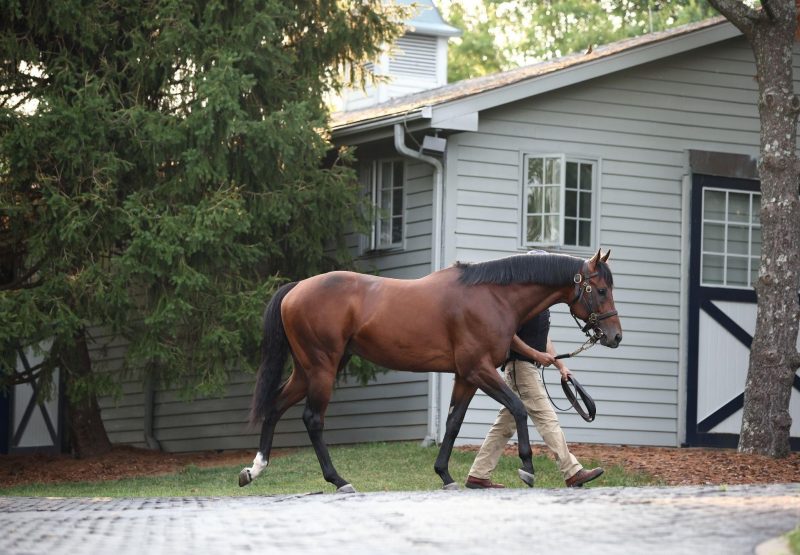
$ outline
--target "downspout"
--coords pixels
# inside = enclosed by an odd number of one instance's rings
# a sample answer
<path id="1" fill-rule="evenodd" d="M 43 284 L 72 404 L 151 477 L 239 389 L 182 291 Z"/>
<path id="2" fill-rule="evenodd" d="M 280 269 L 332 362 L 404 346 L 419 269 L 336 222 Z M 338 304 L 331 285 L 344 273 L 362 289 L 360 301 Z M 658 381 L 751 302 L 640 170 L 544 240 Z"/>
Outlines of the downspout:
<path id="1" fill-rule="evenodd" d="M 443 194 L 443 165 L 439 159 L 421 153 L 411 149 L 405 144 L 404 126 L 397 122 L 394 126 L 394 144 L 398 154 L 429 164 L 433 167 L 433 181 L 434 203 L 432 211 L 432 272 L 442 269 L 442 219 L 443 208 L 442 204 Z M 437 443 L 440 429 L 440 401 L 441 375 L 437 373 L 429 373 L 428 404 L 428 433 L 423 441 L 423 445 L 429 445 Z"/>

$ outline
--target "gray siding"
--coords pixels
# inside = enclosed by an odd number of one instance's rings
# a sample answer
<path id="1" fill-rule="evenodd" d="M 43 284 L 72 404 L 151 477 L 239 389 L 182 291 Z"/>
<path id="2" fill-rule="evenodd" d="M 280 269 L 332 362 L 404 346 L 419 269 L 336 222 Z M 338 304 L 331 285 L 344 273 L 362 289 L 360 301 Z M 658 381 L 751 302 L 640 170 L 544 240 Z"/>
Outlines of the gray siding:
<path id="1" fill-rule="evenodd" d="M 559 415 L 568 440 L 633 444 L 676 445 L 680 442 L 679 421 L 680 301 L 683 252 L 682 223 L 682 182 L 687 148 L 756 155 L 760 138 L 752 55 L 743 38 L 712 46 L 481 113 L 479 131 L 451 137 L 447 170 L 458 177 L 447 179 L 447 192 L 457 205 L 449 212 L 447 260 L 480 261 L 520 252 L 521 161 L 524 153 L 560 153 L 597 159 L 600 163 L 599 247 L 612 250 L 611 261 L 615 279 L 614 295 L 624 329 L 624 341 L 616 351 L 598 346 L 568 363 L 592 394 L 598 406 L 597 419 L 589 425 L 572 412 Z M 458 442 L 479 444 L 496 415 L 498 404 L 480 393 L 468 411 Z M 574 348 L 583 341 L 564 305 L 554 307 L 551 336 L 560 353 Z M 545 371 L 551 394 L 560 406 L 566 406 L 554 369 Z M 587 257 L 589 251 L 572 252 Z M 540 437 L 531 427 L 533 439 Z"/>

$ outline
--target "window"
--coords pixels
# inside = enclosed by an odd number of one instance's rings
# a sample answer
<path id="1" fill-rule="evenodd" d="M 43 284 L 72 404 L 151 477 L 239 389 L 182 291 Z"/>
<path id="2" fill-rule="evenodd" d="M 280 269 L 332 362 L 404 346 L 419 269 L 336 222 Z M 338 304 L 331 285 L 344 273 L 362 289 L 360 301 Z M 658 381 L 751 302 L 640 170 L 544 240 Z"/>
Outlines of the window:
<path id="1" fill-rule="evenodd" d="M 760 193 L 722 189 L 706 188 L 703 192 L 703 202 L 701 284 L 708 286 L 751 288 L 757 277 L 761 252 Z"/>
<path id="2" fill-rule="evenodd" d="M 526 246 L 558 246 L 591 248 L 594 244 L 594 232 L 597 167 L 597 161 L 567 158 L 563 156 L 545 156 L 525 155 L 524 160 L 524 174 L 522 242 Z"/>
<path id="3" fill-rule="evenodd" d="M 376 250 L 401 247 L 403 243 L 405 218 L 404 213 L 404 205 L 405 201 L 404 188 L 405 177 L 404 164 L 403 160 L 382 160 L 373 163 L 369 178 L 372 202 L 375 208 L 369 249 Z"/>

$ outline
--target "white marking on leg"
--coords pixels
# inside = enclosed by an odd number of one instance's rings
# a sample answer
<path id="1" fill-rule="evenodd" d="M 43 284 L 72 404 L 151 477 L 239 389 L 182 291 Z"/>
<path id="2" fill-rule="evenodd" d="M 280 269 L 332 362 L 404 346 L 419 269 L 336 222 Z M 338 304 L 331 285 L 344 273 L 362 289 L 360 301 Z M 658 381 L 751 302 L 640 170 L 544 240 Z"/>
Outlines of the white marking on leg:
<path id="1" fill-rule="evenodd" d="M 269 461 L 264 459 L 262 452 L 258 452 L 253 462 L 253 466 L 249 469 L 250 473 L 251 481 L 258 477 L 263 470 L 269 465 Z"/>

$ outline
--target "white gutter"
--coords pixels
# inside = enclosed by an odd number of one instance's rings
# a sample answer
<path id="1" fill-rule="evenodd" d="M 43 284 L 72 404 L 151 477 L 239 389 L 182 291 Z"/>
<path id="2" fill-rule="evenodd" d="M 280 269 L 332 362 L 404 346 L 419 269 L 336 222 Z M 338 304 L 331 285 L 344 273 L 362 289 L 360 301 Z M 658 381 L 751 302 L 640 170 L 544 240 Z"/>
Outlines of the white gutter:
<path id="1" fill-rule="evenodd" d="M 404 156 L 430 164 L 433 168 L 433 191 L 434 203 L 432 211 L 432 255 L 431 268 L 432 272 L 442 269 L 442 238 L 443 208 L 442 204 L 443 194 L 443 166 L 441 161 L 437 158 L 425 155 L 409 148 L 405 143 L 404 125 L 397 122 L 394 126 L 394 144 L 397 152 Z M 437 373 L 429 373 L 428 404 L 428 433 L 423 442 L 424 446 L 437 443 L 440 436 L 440 401 L 441 375 Z"/>
<path id="2" fill-rule="evenodd" d="M 431 107 L 426 105 L 398 114 L 380 115 L 364 120 L 356 120 L 352 122 L 343 124 L 333 124 L 331 130 L 332 134 L 338 138 L 382 129 L 390 125 L 395 125 L 399 122 L 405 124 L 413 121 L 426 120 L 430 119 L 432 115 L 432 111 Z"/>

